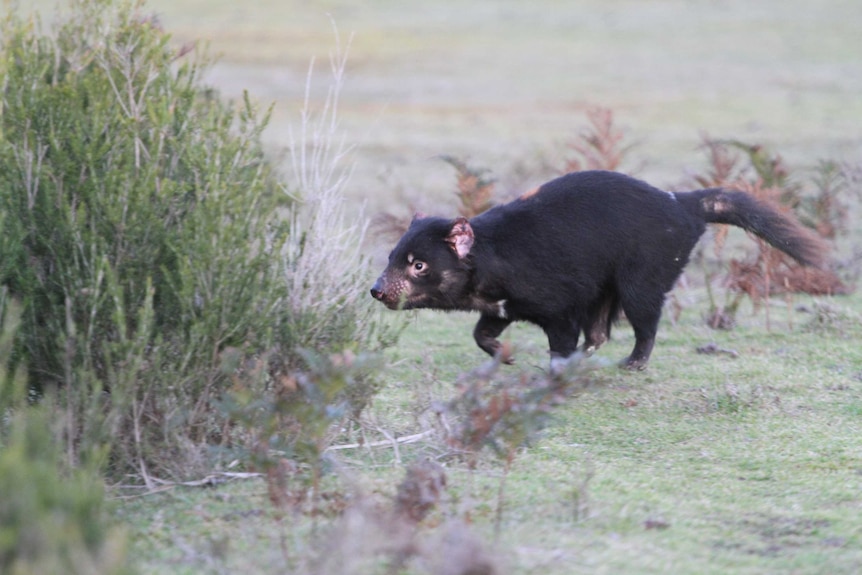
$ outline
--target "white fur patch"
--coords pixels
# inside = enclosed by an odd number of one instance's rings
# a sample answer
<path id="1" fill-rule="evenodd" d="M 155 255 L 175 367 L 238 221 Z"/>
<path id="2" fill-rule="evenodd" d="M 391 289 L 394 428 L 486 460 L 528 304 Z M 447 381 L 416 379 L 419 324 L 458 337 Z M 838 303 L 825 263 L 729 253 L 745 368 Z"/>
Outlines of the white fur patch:
<path id="1" fill-rule="evenodd" d="M 497 302 L 498 310 L 498 317 L 502 319 L 507 319 L 508 317 L 505 307 L 507 300 L 504 299 Z"/>

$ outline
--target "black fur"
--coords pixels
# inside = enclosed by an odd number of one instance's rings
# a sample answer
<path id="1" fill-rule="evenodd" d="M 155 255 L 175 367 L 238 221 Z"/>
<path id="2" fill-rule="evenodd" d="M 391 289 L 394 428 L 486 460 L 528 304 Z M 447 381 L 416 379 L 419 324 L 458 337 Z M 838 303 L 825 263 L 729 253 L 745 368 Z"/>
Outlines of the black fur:
<path id="1" fill-rule="evenodd" d="M 513 321 L 527 321 L 542 327 L 548 338 L 552 357 L 566 358 L 576 351 L 580 332 L 585 333 L 584 351 L 591 354 L 609 338 L 611 325 L 622 309 L 634 330 L 637 343 L 624 365 L 631 369 L 644 369 L 651 354 L 666 292 L 674 286 L 707 223 L 727 223 L 747 229 L 806 265 L 819 265 L 824 248 L 814 235 L 774 208 L 742 192 L 714 189 L 675 193 L 661 191 L 631 177 L 612 172 L 588 171 L 569 174 L 542 185 L 541 189 L 470 219 L 416 218 L 389 256 L 389 264 L 372 289 L 371 295 L 393 309 L 425 308 L 480 311 L 481 315 L 473 334 L 479 347 L 493 355 L 500 351 L 499 334 Z"/>

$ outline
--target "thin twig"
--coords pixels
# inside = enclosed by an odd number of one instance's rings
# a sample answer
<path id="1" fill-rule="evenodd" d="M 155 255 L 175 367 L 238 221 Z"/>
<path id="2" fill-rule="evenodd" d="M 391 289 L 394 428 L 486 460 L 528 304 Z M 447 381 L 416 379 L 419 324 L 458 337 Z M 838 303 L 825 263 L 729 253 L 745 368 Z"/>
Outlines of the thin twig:
<path id="1" fill-rule="evenodd" d="M 356 443 L 330 446 L 325 451 L 345 450 L 350 449 L 366 448 L 385 447 L 392 446 L 397 449 L 397 445 L 402 444 L 408 444 L 416 442 L 432 434 L 435 430 L 427 430 L 423 432 L 406 436 L 397 437 L 393 437 L 383 430 L 378 428 L 381 433 L 389 439 L 374 442 L 364 443 Z"/>
<path id="2" fill-rule="evenodd" d="M 401 461 L 400 452 L 398 448 L 398 443 L 397 439 L 381 427 L 377 427 L 377 430 L 387 438 L 390 442 L 393 448 L 396 462 L 400 465 Z"/>
<path id="3" fill-rule="evenodd" d="M 147 489 L 143 493 L 127 496 L 119 496 L 114 499 L 131 499 L 154 494 L 170 490 L 176 487 L 210 487 L 228 480 L 263 478 L 264 474 L 255 472 L 214 472 L 199 480 L 183 481 L 176 481 L 164 480 L 156 477 L 150 476 L 148 478 L 150 484 L 159 484 L 159 487 L 151 486 L 127 485 L 118 485 L 114 487 L 117 489 Z"/>

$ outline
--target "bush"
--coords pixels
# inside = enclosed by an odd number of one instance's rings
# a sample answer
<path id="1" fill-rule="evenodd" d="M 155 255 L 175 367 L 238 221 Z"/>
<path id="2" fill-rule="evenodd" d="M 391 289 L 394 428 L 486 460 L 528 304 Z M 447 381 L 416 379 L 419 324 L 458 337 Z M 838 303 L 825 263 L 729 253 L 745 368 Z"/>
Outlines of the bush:
<path id="1" fill-rule="evenodd" d="M 206 56 L 187 47 L 175 49 L 155 19 L 145 15 L 141 5 L 101 0 L 71 0 L 72 14 L 50 34 L 41 34 L 39 22 L 25 22 L 11 13 L 4 22 L 0 71 L 3 83 L 0 147 L 0 284 L 24 304 L 22 320 L 8 368 L 25 368 L 33 398 L 49 396 L 63 412 L 63 449 L 71 466 L 94 456 L 116 477 L 133 472 L 151 486 L 151 473 L 180 476 L 211 470 L 223 448 L 235 441 L 234 424 L 218 404 L 244 364 L 267 369 L 258 380 L 266 391 L 276 376 L 302 366 L 298 348 L 320 351 L 383 347 L 394 335 L 378 324 L 365 290 L 368 278 L 358 251 L 365 227 L 347 218 L 340 193 L 350 171 L 339 167 L 347 150 L 336 144 L 335 101 L 317 118 L 307 109 L 294 151 L 296 184 L 287 194 L 260 142 L 269 115 L 259 113 L 247 95 L 238 104 L 226 103 L 200 80 Z M 357 413 L 378 388 L 368 375 L 351 405 Z"/>
<path id="2" fill-rule="evenodd" d="M 0 149 L 0 210 L 7 225 L 1 281 L 25 307 L 13 365 L 26 365 L 31 389 L 37 396 L 60 389 L 68 420 L 65 432 L 72 460 L 98 442 L 112 442 L 112 460 L 116 474 L 159 465 L 157 451 L 206 442 L 215 436 L 208 403 L 221 384 L 217 355 L 227 345 L 266 348 L 274 327 L 271 310 L 283 292 L 270 256 L 283 228 L 273 215 L 286 198 L 279 191 L 259 139 L 267 117 L 259 118 L 247 97 L 238 108 L 224 103 L 200 83 L 201 66 L 169 46 L 169 36 L 138 10 L 104 0 L 73 2 L 73 15 L 51 35 L 39 35 L 37 25 L 9 16 L 3 27 L 3 110 Z"/>

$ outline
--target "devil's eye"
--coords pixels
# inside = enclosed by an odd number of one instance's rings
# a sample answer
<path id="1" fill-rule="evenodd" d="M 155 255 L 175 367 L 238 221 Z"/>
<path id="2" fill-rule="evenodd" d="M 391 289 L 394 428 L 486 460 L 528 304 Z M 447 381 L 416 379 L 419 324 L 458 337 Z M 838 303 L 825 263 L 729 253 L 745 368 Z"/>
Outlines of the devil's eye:
<path id="1" fill-rule="evenodd" d="M 415 258 L 413 253 L 407 253 L 407 263 L 409 267 L 410 273 L 418 275 L 423 274 L 427 271 L 427 263 Z"/>

